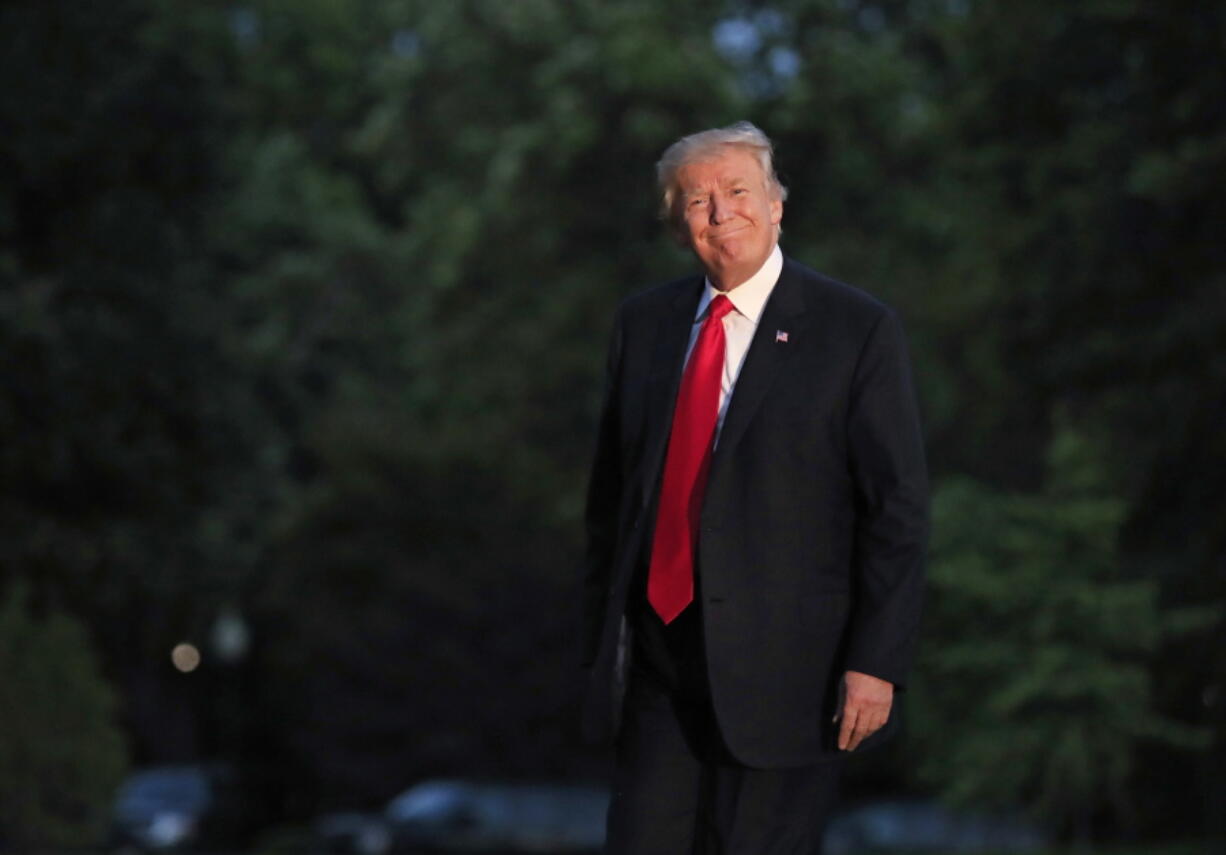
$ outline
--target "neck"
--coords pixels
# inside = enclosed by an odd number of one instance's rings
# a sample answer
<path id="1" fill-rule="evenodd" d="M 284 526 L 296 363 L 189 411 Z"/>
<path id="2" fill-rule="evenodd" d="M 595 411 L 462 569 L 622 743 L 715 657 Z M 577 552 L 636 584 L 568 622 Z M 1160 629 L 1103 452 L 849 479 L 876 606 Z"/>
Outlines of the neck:
<path id="1" fill-rule="evenodd" d="M 734 289 L 749 279 L 749 276 L 733 279 L 723 279 L 708 273 L 707 277 L 713 287 L 720 292 L 726 293 Z"/>

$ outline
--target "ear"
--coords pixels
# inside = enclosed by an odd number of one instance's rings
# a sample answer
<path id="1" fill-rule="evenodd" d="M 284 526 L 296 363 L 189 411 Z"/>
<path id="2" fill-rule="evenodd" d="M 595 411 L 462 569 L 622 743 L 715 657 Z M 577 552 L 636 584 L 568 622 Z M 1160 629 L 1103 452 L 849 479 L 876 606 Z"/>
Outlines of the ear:
<path id="1" fill-rule="evenodd" d="M 783 212 L 783 201 L 778 198 L 773 198 L 769 204 L 770 218 L 770 223 L 777 226 L 781 223 Z"/>

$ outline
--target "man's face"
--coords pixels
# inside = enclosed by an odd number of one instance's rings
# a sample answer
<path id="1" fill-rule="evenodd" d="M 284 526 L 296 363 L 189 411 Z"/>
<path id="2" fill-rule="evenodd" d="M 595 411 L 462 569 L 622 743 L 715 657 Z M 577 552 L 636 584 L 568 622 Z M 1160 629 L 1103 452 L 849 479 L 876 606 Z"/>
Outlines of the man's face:
<path id="1" fill-rule="evenodd" d="M 726 146 L 711 157 L 684 165 L 677 172 L 677 192 L 675 204 L 679 206 L 681 229 L 714 286 L 721 290 L 729 290 L 744 282 L 760 268 L 775 245 L 778 225 L 782 217 L 782 202 L 774 193 L 755 155 L 743 148 Z"/>

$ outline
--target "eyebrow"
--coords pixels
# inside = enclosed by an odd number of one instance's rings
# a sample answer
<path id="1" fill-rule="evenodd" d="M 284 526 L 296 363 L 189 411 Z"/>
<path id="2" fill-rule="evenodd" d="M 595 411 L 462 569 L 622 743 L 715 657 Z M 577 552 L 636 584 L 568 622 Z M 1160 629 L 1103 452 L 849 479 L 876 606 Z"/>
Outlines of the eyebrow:
<path id="1" fill-rule="evenodd" d="M 740 186 L 749 186 L 752 184 L 751 180 L 745 177 L 734 177 L 721 184 L 721 188 L 730 188 Z M 689 189 L 681 188 L 679 195 L 682 198 L 691 198 L 698 195 L 703 195 L 706 191 L 698 189 Z"/>

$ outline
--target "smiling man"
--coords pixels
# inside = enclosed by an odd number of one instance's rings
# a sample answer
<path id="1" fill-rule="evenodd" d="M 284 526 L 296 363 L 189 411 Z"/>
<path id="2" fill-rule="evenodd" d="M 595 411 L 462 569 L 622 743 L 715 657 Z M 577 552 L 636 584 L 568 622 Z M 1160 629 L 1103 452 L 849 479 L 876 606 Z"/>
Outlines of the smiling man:
<path id="1" fill-rule="evenodd" d="M 895 313 L 872 297 L 787 259 L 778 247 L 786 191 L 775 175 L 771 142 L 758 128 L 744 122 L 682 138 L 665 152 L 657 167 L 664 219 L 704 272 L 630 297 L 617 312 L 608 358 L 607 385 L 588 497 L 583 642 L 591 682 L 585 723 L 592 735 L 615 735 L 616 765 L 606 851 L 642 855 L 817 853 L 845 754 L 884 736 L 898 719 L 893 700 L 912 659 L 920 606 L 927 525 L 926 469 L 905 344 Z"/>
<path id="2" fill-rule="evenodd" d="M 720 292 L 728 292 L 749 280 L 762 266 L 777 244 L 783 206 L 782 187 L 763 173 L 762 165 L 750 149 L 729 146 L 712 159 L 686 163 L 675 171 L 673 204 L 678 206 L 680 236 L 698 257 L 713 288 Z"/>

